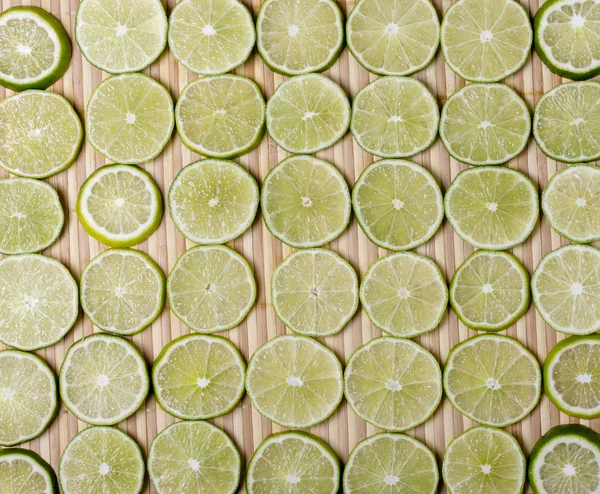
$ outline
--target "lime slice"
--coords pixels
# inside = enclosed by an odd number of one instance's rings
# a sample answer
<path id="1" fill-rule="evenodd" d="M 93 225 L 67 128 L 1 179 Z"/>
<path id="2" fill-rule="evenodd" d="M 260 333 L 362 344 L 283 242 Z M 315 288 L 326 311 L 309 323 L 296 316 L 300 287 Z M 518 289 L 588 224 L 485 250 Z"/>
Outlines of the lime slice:
<path id="1" fill-rule="evenodd" d="M 526 104 L 514 90 L 503 84 L 472 84 L 462 88 L 451 96 L 443 106 L 439 131 L 441 140 L 449 154 L 457 160 L 472 165 L 495 165 L 507 162 L 519 155 L 526 147 L 531 131 L 531 117 Z"/>
<path id="2" fill-rule="evenodd" d="M 29 450 L 18 448 L 10 448 L 0 450 L 0 491 L 4 494 L 59 494 L 56 476 L 50 465 L 37 454 Z"/>
<path id="3" fill-rule="evenodd" d="M 513 436 L 501 429 L 480 426 L 471 428 L 458 436 L 450 442 L 444 454 L 442 472 L 444 482 L 451 494 L 471 494 L 475 492 L 505 494 L 521 494 L 524 490 L 526 462 L 525 457 L 519 444 Z"/>
<path id="4" fill-rule="evenodd" d="M 523 67 L 530 53 L 533 37 L 529 15 L 519 3 L 513 0 L 459 0 L 445 12 L 441 28 L 441 46 L 445 61 L 454 72 L 465 80 L 477 82 L 498 82 L 516 72 Z"/>
<path id="5" fill-rule="evenodd" d="M 80 281 L 81 301 L 82 309 L 93 324 L 104 331 L 116 334 L 129 335 L 138 333 L 150 325 L 160 314 L 164 306 L 165 296 L 165 277 L 159 266 L 145 253 L 128 249 L 109 249 L 94 258 L 84 269 Z"/>
<path id="6" fill-rule="evenodd" d="M 111 161 L 127 164 L 137 164 L 149 161 L 159 155 L 171 137 L 174 126 L 173 101 L 167 89 L 152 78 L 139 73 L 110 77 L 102 82 L 94 91 L 87 105 L 86 118 L 86 131 L 88 139 L 94 148 Z"/>
<path id="7" fill-rule="evenodd" d="M 268 132 L 272 139 L 283 149 L 294 154 L 311 154 L 332 146 L 345 135 L 350 124 L 351 109 L 347 96 L 341 87 L 326 77 L 318 74 L 307 75 L 294 77 L 282 83 L 268 101 L 266 119 Z"/>
<path id="8" fill-rule="evenodd" d="M 460 413 L 481 424 L 502 427 L 518 422 L 528 415 L 539 402 L 541 390 L 541 374 L 539 365 L 534 355 L 516 340 L 506 336 L 485 334 L 473 337 L 454 346 L 449 354 L 444 367 L 444 390 L 450 402 Z"/>
<path id="9" fill-rule="evenodd" d="M 70 38 L 59 20 L 42 9 L 30 6 L 24 7 L 18 6 L 6 10 L 0 17 L 0 52 L 2 56 L 0 60 L 0 85 L 16 91 L 28 89 L 46 89 L 60 79 L 68 68 L 71 59 L 72 49 Z"/>
<path id="10" fill-rule="evenodd" d="M 0 261 L 0 342 L 15 348 L 28 351 L 50 346 L 58 342 L 74 326 L 79 310 L 77 284 L 65 266 L 51 258 L 35 254 L 24 254 L 6 257 Z"/>
<path id="11" fill-rule="evenodd" d="M 274 310 L 279 319 L 294 332 L 308 336 L 328 336 L 340 332 L 354 315 L 358 307 L 358 277 L 353 267 L 338 255 L 327 249 L 312 249 L 294 252 L 275 268 L 271 282 L 271 298 Z"/>
<path id="12" fill-rule="evenodd" d="M 309 156 L 293 156 L 284 160 L 267 174 L 263 182 L 261 199 L 263 219 L 271 234 L 288 245 L 298 248 L 318 247 L 334 240 L 345 230 L 350 220 L 351 202 L 347 184 L 341 173 L 329 162 Z"/>
<path id="13" fill-rule="evenodd" d="M 168 198 L 170 216 L 178 229 L 187 239 L 200 244 L 219 244 L 228 242 L 238 237 L 250 227 L 256 215 L 259 202 L 259 190 L 255 178 L 234 161 L 206 159 L 188 165 L 181 169 L 171 185 Z"/>
<path id="14" fill-rule="evenodd" d="M 381 429 L 392 431 L 403 431 L 411 429 L 424 422 L 434 413 L 440 403 L 442 395 L 442 376 L 438 362 L 430 353 L 413 341 L 385 337 L 372 340 L 355 351 L 348 360 L 344 375 L 345 381 L 344 394 L 351 408 L 360 418 Z"/>
<path id="15" fill-rule="evenodd" d="M 444 216 L 441 190 L 433 176 L 424 168 L 412 162 L 403 160 L 379 160 L 367 167 L 361 174 L 352 191 L 352 202 L 354 213 L 362 229 L 369 239 L 379 247 L 390 250 L 410 250 L 428 241 L 440 227 Z"/>
<path id="16" fill-rule="evenodd" d="M 274 338 L 257 349 L 252 356 L 248 366 L 246 382 L 246 390 L 256 410 L 270 420 L 285 427 L 304 429 L 325 421 L 335 410 L 343 398 L 342 367 L 336 355 L 329 349 L 312 338 L 296 335 L 285 335 Z"/>
<path id="17" fill-rule="evenodd" d="M 244 393 L 246 363 L 238 350 L 229 340 L 220 337 L 191 334 L 175 339 L 165 346 L 154 362 L 152 370 L 152 382 L 156 400 L 165 411 L 179 418 L 188 420 L 207 419 L 227 414 L 235 408 Z"/>
<path id="18" fill-rule="evenodd" d="M 340 467 L 339 460 L 334 452 L 325 442 L 310 434 L 293 431 L 271 434 L 259 445 L 249 463 L 246 484 L 248 494 L 280 493 L 295 494 L 307 493 L 316 494 L 337 494 L 339 489 Z"/>
<path id="19" fill-rule="evenodd" d="M 562 84 L 543 94 L 535 107 L 533 122 L 533 135 L 542 152 L 552 159 L 567 163 L 588 162 L 600 159 L 600 143 L 597 137 L 600 130 L 600 83 L 593 81 Z"/>
<path id="20" fill-rule="evenodd" d="M 411 338 L 433 330 L 439 325 L 446 311 L 448 302 L 448 291 L 446 282 L 437 265 L 426 257 L 410 252 L 390 254 L 376 261 L 370 266 L 361 283 L 360 294 L 362 306 L 372 323 L 378 328 L 391 336 Z"/>
<path id="21" fill-rule="evenodd" d="M 127 165 L 108 165 L 100 168 L 87 178 L 81 187 L 77 201 L 77 216 L 89 235 L 108 246 L 117 247 L 127 247 L 139 244 L 148 238 L 159 227 L 163 214 L 163 208 L 161 192 L 151 175 L 141 168 Z"/>
<path id="22" fill-rule="evenodd" d="M 178 259 L 167 280 L 167 293 L 170 306 L 173 313 L 192 330 L 202 333 L 211 333 L 229 330 L 237 326 L 244 320 L 254 304 L 256 297 L 256 284 L 252 270 L 246 259 L 235 251 L 225 246 L 198 246 L 187 251 Z"/>
<path id="23" fill-rule="evenodd" d="M 80 420 L 93 425 L 111 425 L 122 421 L 136 412 L 145 401 L 149 388 L 149 380 L 145 362 L 139 350 L 127 340 L 120 337 L 104 334 L 94 334 L 76 342 L 68 349 L 61 367 L 59 381 L 61 398 L 68 409 Z"/>
<path id="24" fill-rule="evenodd" d="M 600 281 L 600 251 L 590 246 L 572 244 L 566 245 L 547 254 L 536 267 L 531 280 L 531 285 L 533 300 L 537 310 L 548 326 L 557 331 L 569 334 L 590 334 L 600 330 L 600 315 L 597 309 L 600 299 L 598 288 Z"/>
<path id="25" fill-rule="evenodd" d="M 236 494 L 240 478 L 242 463 L 240 454 L 233 442 L 225 432 L 207 422 L 199 421 L 178 422 L 169 426 L 158 434 L 151 443 L 148 456 L 148 470 L 149 476 L 158 494 L 183 493 L 205 493 Z"/>
<path id="26" fill-rule="evenodd" d="M 379 493 L 400 494 L 406 492 L 410 492 L 422 494 L 434 494 L 438 492 L 439 474 L 435 455 L 421 442 L 407 435 L 401 434 L 381 433 L 372 436 L 358 443 L 352 451 L 344 468 L 343 483 L 343 490 L 345 494 L 356 494 Z"/>
<path id="27" fill-rule="evenodd" d="M 504 167 L 486 167 L 467 169 L 457 175 L 447 190 L 444 201 L 446 215 L 454 230 L 461 238 L 478 249 L 503 250 L 511 248 L 524 242 L 531 234 L 538 220 L 539 200 L 537 188 L 529 178 L 519 171 Z"/>
<path id="28" fill-rule="evenodd" d="M 13 350 L 0 351 L 0 445 L 8 446 L 28 441 L 42 434 L 56 415 L 58 408 L 58 397 L 56 381 L 56 377 L 51 369 L 41 358 L 29 353 Z M 5 492 L 2 488 L 2 473 L 0 473 L 0 492 Z"/>
<path id="29" fill-rule="evenodd" d="M 161 0 L 120 0 L 117 4 L 112 0 L 82 0 L 78 7 L 75 28 L 75 37 L 81 51 L 87 60 L 96 67 L 106 72 L 116 74 L 141 71 L 155 61 L 165 49 L 167 38 L 167 19 Z"/>
<path id="30" fill-rule="evenodd" d="M 529 273 L 515 256 L 507 252 L 497 252 L 480 250 L 473 253 L 459 266 L 452 279 L 449 292 L 450 304 L 461 321 L 469 328 L 482 331 L 500 331 L 508 328 L 521 318 L 529 308 L 530 300 Z"/>
<path id="31" fill-rule="evenodd" d="M 56 174 L 68 168 L 75 160 L 79 152 L 83 137 L 82 124 L 77 114 L 69 102 L 60 95 L 47 91 L 31 91 L 21 93 L 0 101 L 0 167 L 15 175 L 32 178 L 45 178 Z"/>
<path id="32" fill-rule="evenodd" d="M 145 472 L 145 464 L 140 448 L 132 438 L 115 427 L 89 427 L 80 432 L 68 443 L 61 456 L 59 467 L 59 480 L 63 494 L 75 494 L 99 492 L 106 494 L 138 494 L 142 492 Z"/>

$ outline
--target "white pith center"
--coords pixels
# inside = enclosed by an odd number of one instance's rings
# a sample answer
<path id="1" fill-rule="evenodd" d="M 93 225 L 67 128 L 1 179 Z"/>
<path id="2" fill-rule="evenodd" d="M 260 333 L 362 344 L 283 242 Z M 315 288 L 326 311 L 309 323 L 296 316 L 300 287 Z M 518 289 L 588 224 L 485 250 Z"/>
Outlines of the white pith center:
<path id="1" fill-rule="evenodd" d="M 42 131 L 41 129 L 37 128 L 35 129 L 33 129 L 29 130 L 28 135 L 30 137 L 38 137 L 41 135 Z"/>
<path id="2" fill-rule="evenodd" d="M 210 208 L 216 207 L 219 203 L 219 199 L 215 197 L 209 200 L 208 204 Z"/>
<path id="3" fill-rule="evenodd" d="M 126 116 L 126 123 L 131 125 L 135 123 L 136 121 L 136 117 L 133 113 L 129 112 L 128 112 Z"/>
<path id="4" fill-rule="evenodd" d="M 125 290 L 121 287 L 116 287 L 115 290 L 115 296 L 119 298 L 123 297 Z"/>
<path id="5" fill-rule="evenodd" d="M 585 19 L 580 15 L 579 14 L 575 14 L 571 19 L 571 24 L 573 28 L 578 28 L 583 27 L 585 23 Z"/>
<path id="6" fill-rule="evenodd" d="M 119 37 L 121 37 L 128 33 L 128 29 L 126 26 L 122 25 L 119 24 L 116 29 L 116 35 Z"/>
<path id="7" fill-rule="evenodd" d="M 11 218 L 23 219 L 27 218 L 27 215 L 19 212 L 16 212 L 11 215 Z"/>
<path id="8" fill-rule="evenodd" d="M 17 47 L 17 51 L 18 53 L 23 55 L 27 55 L 31 54 L 32 50 L 29 46 L 21 44 L 18 44 Z"/>
<path id="9" fill-rule="evenodd" d="M 198 388 L 199 387 L 203 389 L 209 386 L 210 382 L 212 382 L 208 379 L 204 378 L 198 378 L 197 381 Z"/>
<path id="10" fill-rule="evenodd" d="M 208 293 L 212 293 L 216 291 L 216 287 L 210 283 L 208 283 L 205 287 L 205 291 Z"/>
<path id="11" fill-rule="evenodd" d="M 393 475 L 388 475 L 384 477 L 384 481 L 386 485 L 394 485 L 398 483 L 399 482 L 399 478 L 397 476 Z"/>
<path id="12" fill-rule="evenodd" d="M 319 289 L 316 287 L 310 287 L 309 290 L 309 294 L 314 297 L 318 297 L 319 295 Z"/>
<path id="13" fill-rule="evenodd" d="M 307 111 L 309 112 L 305 112 L 304 116 L 302 118 L 303 121 L 305 121 L 314 117 L 318 115 L 317 113 L 312 111 Z"/>
<path id="14" fill-rule="evenodd" d="M 99 467 L 99 473 L 104 476 L 105 475 L 106 475 L 110 472 L 110 468 L 108 464 L 106 463 L 101 463 Z"/>
<path id="15" fill-rule="evenodd" d="M 26 308 L 30 309 L 34 309 L 38 302 L 38 299 L 32 296 L 28 295 L 26 295 L 24 300 L 24 304 Z"/>
<path id="16" fill-rule="evenodd" d="M 574 283 L 570 287 L 572 295 L 575 296 L 581 295 L 583 292 L 583 287 L 581 283 L 576 283 L 578 282 Z"/>
<path id="17" fill-rule="evenodd" d="M 486 130 L 488 127 L 492 127 L 493 125 L 491 122 L 487 121 L 482 121 L 478 126 L 478 128 Z"/>
<path id="18" fill-rule="evenodd" d="M 189 460 L 188 458 L 188 464 L 193 471 L 198 472 L 199 470 L 200 465 L 198 461 L 194 459 L 190 458 Z"/>
<path id="19" fill-rule="evenodd" d="M 398 25 L 394 23 L 388 23 L 385 28 L 385 33 L 388 34 L 393 35 L 397 34 L 397 33 L 399 29 Z"/>
<path id="20" fill-rule="evenodd" d="M 298 26 L 294 25 L 292 25 L 288 27 L 288 33 L 290 36 L 294 36 L 298 34 L 299 33 L 299 29 Z"/>
<path id="21" fill-rule="evenodd" d="M 486 206 L 489 211 L 493 212 L 497 211 L 498 208 L 498 204 L 494 202 L 490 202 L 492 203 L 487 203 Z"/>
<path id="22" fill-rule="evenodd" d="M 584 384 L 591 383 L 592 379 L 592 377 L 591 375 L 586 373 L 587 374 L 580 374 L 576 376 L 576 381 L 581 384 Z"/>
<path id="23" fill-rule="evenodd" d="M 481 466 L 481 470 L 483 474 L 488 475 L 491 473 L 491 465 L 487 464 L 485 464 Z"/>
<path id="24" fill-rule="evenodd" d="M 97 383 L 100 387 L 104 387 L 108 385 L 109 383 L 109 379 L 106 375 L 102 374 L 100 375 L 99 375 L 97 379 Z"/>
<path id="25" fill-rule="evenodd" d="M 310 198 L 308 197 L 302 197 L 302 206 L 309 208 L 312 204 L 312 202 Z"/>
<path id="26" fill-rule="evenodd" d="M 398 391 L 402 390 L 402 388 L 401 384 L 394 380 L 390 379 L 389 379 L 386 384 L 386 388 L 389 390 L 394 391 Z"/>
<path id="27" fill-rule="evenodd" d="M 396 210 L 400 210 L 404 206 L 404 202 L 398 199 L 394 199 L 392 202 L 393 205 Z"/>
<path id="28" fill-rule="evenodd" d="M 489 378 L 486 383 L 488 388 L 492 390 L 497 390 L 501 388 L 501 386 L 497 380 L 492 378 Z"/>
<path id="29" fill-rule="evenodd" d="M 578 198 L 576 201 L 576 205 L 579 207 L 584 207 L 588 204 L 587 203 L 586 199 L 582 198 Z"/>
<path id="30" fill-rule="evenodd" d="M 226 114 L 226 111 L 223 109 L 218 109 L 214 111 L 214 115 L 215 114 L 223 115 Z"/>
<path id="31" fill-rule="evenodd" d="M 3 388 L 1 392 L 2 398 L 5 400 L 11 400 L 14 396 L 15 392 L 10 389 L 6 388 Z"/>
<path id="32" fill-rule="evenodd" d="M 563 467 L 563 472 L 565 475 L 570 477 L 576 475 L 576 470 L 573 465 L 567 464 Z"/>
<path id="33" fill-rule="evenodd" d="M 293 376 L 289 376 L 286 380 L 287 384 L 290 386 L 300 387 L 303 386 L 303 382 L 300 378 Z"/>
<path id="34" fill-rule="evenodd" d="M 492 32 L 488 30 L 485 30 L 481 32 L 480 37 L 480 41 L 483 43 L 491 41 L 491 40 L 493 37 L 493 36 Z"/>
<path id="35" fill-rule="evenodd" d="M 387 122 L 390 123 L 397 123 L 402 121 L 403 120 L 401 116 L 398 116 L 394 115 L 389 117 L 388 116 Z"/>
<path id="36" fill-rule="evenodd" d="M 212 36 L 216 34 L 216 29 L 215 31 L 214 27 L 209 24 L 206 24 L 202 29 L 203 34 L 206 36 Z"/>
<path id="37" fill-rule="evenodd" d="M 491 293 L 493 290 L 493 288 L 491 284 L 484 284 L 482 287 L 483 294 L 484 293 Z"/>
<path id="38" fill-rule="evenodd" d="M 398 289 L 398 294 L 399 298 L 404 299 L 406 299 L 410 297 L 410 293 L 407 289 L 403 288 L 399 290 Z"/>
<path id="39" fill-rule="evenodd" d="M 125 199 L 123 198 L 117 198 L 115 201 L 115 205 L 118 207 L 122 207 L 125 203 Z"/>
<path id="40" fill-rule="evenodd" d="M 293 475 L 287 475 L 286 478 L 287 483 L 296 484 L 301 481 L 300 477 Z"/>
<path id="41" fill-rule="evenodd" d="M 570 124 L 570 126 L 576 126 L 582 123 L 585 123 L 585 120 L 582 118 L 575 118 Z"/>

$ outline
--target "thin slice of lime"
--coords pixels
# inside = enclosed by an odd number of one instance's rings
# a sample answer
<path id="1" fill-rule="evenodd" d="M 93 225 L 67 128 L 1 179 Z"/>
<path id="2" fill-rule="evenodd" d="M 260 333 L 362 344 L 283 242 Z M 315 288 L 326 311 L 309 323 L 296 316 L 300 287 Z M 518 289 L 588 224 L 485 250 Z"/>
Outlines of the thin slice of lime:
<path id="1" fill-rule="evenodd" d="M 178 229 L 187 239 L 200 244 L 220 244 L 228 242 L 238 237 L 250 227 L 257 213 L 259 201 L 259 189 L 255 179 L 243 167 L 232 161 L 204 159 L 185 166 L 176 176 L 170 188 L 168 199 L 170 216 Z"/>
<path id="2" fill-rule="evenodd" d="M 537 188 L 526 175 L 516 170 L 504 167 L 486 167 L 467 169 L 457 175 L 448 188 L 444 200 L 446 216 L 457 234 L 476 248 L 494 250 L 503 250 L 511 248 L 524 242 L 531 234 L 538 220 L 539 200 Z"/>
<path id="3" fill-rule="evenodd" d="M 343 397 L 342 370 L 341 363 L 333 352 L 312 338 L 296 335 L 285 335 L 274 338 L 257 349 L 252 356 L 248 366 L 246 382 L 246 390 L 256 410 L 270 420 L 285 427 L 302 429 L 311 427 L 325 420 L 335 411 Z"/>
<path id="4" fill-rule="evenodd" d="M 518 259 L 509 252 L 478 250 L 468 257 L 457 269 L 452 279 L 449 292 L 450 304 L 457 315 L 466 326 L 474 330 L 487 331 L 501 331 L 511 326 L 523 316 L 529 307 L 531 301 L 529 284 L 530 280 L 529 274 Z"/>
<path id="5" fill-rule="evenodd" d="M 80 420 L 93 425 L 112 425 L 122 421 L 136 412 L 145 401 L 149 388 L 149 379 L 146 364 L 139 350 L 126 339 L 106 334 L 94 334 L 76 342 L 68 349 L 61 367 L 59 381 L 61 398 L 68 409 Z"/>
<path id="6" fill-rule="evenodd" d="M 428 241 L 440 227 L 444 216 L 442 194 L 439 186 L 434 177 L 424 168 L 412 162 L 403 160 L 378 160 L 364 170 L 355 184 L 352 193 L 352 202 L 354 213 L 363 231 L 372 242 L 382 248 L 390 250 L 410 250 Z"/>
<path id="7" fill-rule="evenodd" d="M 443 106 L 439 131 L 441 140 L 449 154 L 457 160 L 472 165 L 496 165 L 505 163 L 519 155 L 526 147 L 531 131 L 531 117 L 527 105 L 514 90 L 503 84 L 472 84 L 464 87 L 452 95 Z"/>
<path id="8" fill-rule="evenodd" d="M 529 16 L 525 10 L 516 0 L 460 0 L 448 8 L 444 16 L 441 28 L 441 45 L 444 58 L 449 67 L 463 79 L 476 82 L 498 82 L 521 69 L 529 56 L 533 39 L 533 34 Z"/>
<path id="9" fill-rule="evenodd" d="M 0 450 L 0 491 L 4 494 L 58 494 L 58 486 L 56 476 L 52 468 L 46 461 L 33 451 L 19 448 L 8 448 Z"/>
<path id="10" fill-rule="evenodd" d="M 351 110 L 348 98 L 341 87 L 326 77 L 318 74 L 309 74 L 292 78 L 282 83 L 268 101 L 266 119 L 268 132 L 272 139 L 283 149 L 294 154 L 311 154 L 332 146 L 346 134 L 350 124 Z"/>
<path id="11" fill-rule="evenodd" d="M 160 0 L 121 0 L 117 3 L 112 0 L 82 0 L 78 7 L 75 28 L 75 37 L 81 51 L 87 60 L 96 67 L 106 72 L 116 74 L 141 71 L 155 61 L 164 50 L 167 42 L 167 19 L 164 8 Z"/>
<path id="12" fill-rule="evenodd" d="M 446 282 L 438 266 L 428 258 L 411 252 L 390 254 L 374 262 L 369 268 L 362 280 L 360 291 L 361 303 L 368 317 L 375 326 L 391 336 L 411 338 L 433 330 L 438 326 L 447 309 L 448 293 Z"/>
<path id="13" fill-rule="evenodd" d="M 63 494 L 75 494 L 99 492 L 106 494 L 141 494 L 144 483 L 145 465 L 141 450 L 137 443 L 129 436 L 115 427 L 96 426 L 87 428 L 78 434 L 68 443 L 61 456 L 58 476 Z"/>
<path id="14" fill-rule="evenodd" d="M 344 468 L 343 481 L 343 494 L 356 494 L 379 493 L 399 494 L 409 492 L 424 494 L 433 494 L 438 493 L 439 473 L 435 455 L 424 444 L 408 435 L 387 433 L 380 433 L 367 438 L 356 445 L 352 451 Z"/>
<path id="15" fill-rule="evenodd" d="M 552 159 L 567 163 L 590 162 L 600 158 L 600 143 L 597 136 L 600 131 L 600 83 L 592 81 L 562 84 L 543 94 L 535 107 L 533 122 L 533 135 L 542 152 Z"/>
<path id="16" fill-rule="evenodd" d="M 159 433 L 152 442 L 148 454 L 148 474 L 158 494 L 213 492 L 221 494 L 233 494 L 237 492 L 242 466 L 241 456 L 234 443 L 226 433 L 210 423 L 201 421 L 176 422 Z"/>
<path id="17" fill-rule="evenodd" d="M 525 456 L 517 440 L 507 432 L 497 428 L 480 426 L 469 429 L 452 440 L 444 453 L 442 473 L 445 484 L 450 494 L 472 494 L 476 492 L 504 494 L 521 494 L 524 488 L 526 469 L 526 463 Z"/>
<path id="18" fill-rule="evenodd" d="M 56 174 L 68 168 L 75 160 L 79 152 L 83 137 L 82 124 L 77 114 L 69 102 L 60 95 L 47 91 L 38 91 L 30 90 L 0 101 L 0 167 L 15 175 L 31 178 L 45 178 Z"/>
<path id="19" fill-rule="evenodd" d="M 25 254 L 5 257 L 0 262 L 0 342 L 21 350 L 30 351 L 53 345 L 60 340 L 74 325 L 78 315 L 79 309 L 77 284 L 66 267 L 54 259 L 36 254 Z"/>
<path id="20" fill-rule="evenodd" d="M 346 228 L 350 220 L 351 202 L 347 184 L 341 173 L 329 162 L 309 156 L 293 156 L 284 160 L 267 174 L 263 182 L 261 199 L 263 219 L 271 234 L 288 245 L 298 248 L 318 247 L 330 242 L 339 236 Z"/>
<path id="21" fill-rule="evenodd" d="M 72 52 L 72 46 L 69 36 L 59 20 L 41 8 L 29 6 L 18 6 L 6 10 L 0 16 L 0 85 L 16 91 L 20 91 L 28 89 L 46 89 L 60 79 L 66 71 L 70 63 Z"/>
<path id="22" fill-rule="evenodd" d="M 309 493 L 314 494 L 338 494 L 340 479 L 340 465 L 339 460 L 333 450 L 323 441 L 313 435 L 301 432 L 289 431 L 270 435 L 259 445 L 249 463 L 246 484 L 248 494 L 280 493 L 293 494 Z"/>
<path id="23" fill-rule="evenodd" d="M 171 137 L 174 126 L 174 118 L 173 101 L 168 90 L 157 81 L 140 73 L 133 73 L 110 77 L 97 86 L 88 102 L 86 114 L 86 132 L 89 142 L 103 155 L 111 161 L 126 164 L 138 164 L 147 162 L 159 155 Z"/>
<path id="24" fill-rule="evenodd" d="M 123 335 L 134 335 L 147 327 L 161 314 L 165 300 L 165 277 L 160 267 L 146 254 L 140 251 L 128 249 L 109 249 L 94 258 L 83 270 L 80 281 L 81 301 L 82 309 L 95 326 L 107 332 Z"/>
<path id="25" fill-rule="evenodd" d="M 42 434 L 56 415 L 58 408 L 58 397 L 56 377 L 45 361 L 33 354 L 14 350 L 0 351 L 0 445 L 7 446 L 18 444 L 32 439 Z M 0 480 L 0 492 L 5 492 L 2 487 L 2 480 Z"/>
<path id="26" fill-rule="evenodd" d="M 154 362 L 152 370 L 152 380 L 155 397 L 160 406 L 170 414 L 184 420 L 208 419 L 227 414 L 235 408 L 243 395 L 245 378 L 246 364 L 238 349 L 229 340 L 220 337 L 192 334 L 177 338 L 165 346 Z"/>
<path id="27" fill-rule="evenodd" d="M 90 175 L 82 185 L 78 196 L 76 210 L 79 220 L 89 235 L 106 245 L 114 247 L 128 247 L 139 244 L 148 238 L 159 227 L 163 214 L 162 194 L 152 176 L 140 167 L 127 165 L 108 165 L 100 168 Z"/>
<path id="28" fill-rule="evenodd" d="M 441 402 L 442 394 L 442 376 L 439 364 L 433 355 L 412 340 L 383 337 L 372 340 L 355 351 L 348 360 L 344 376 L 344 394 L 352 410 L 362 419 L 379 428 L 390 431 L 403 431 L 411 429 L 424 422 L 433 414 Z"/>
<path id="29" fill-rule="evenodd" d="M 171 310 L 180 319 L 192 330 L 202 333 L 211 333 L 229 330 L 239 325 L 245 318 L 254 304 L 256 297 L 256 284 L 252 270 L 246 259 L 235 251 L 225 246 L 198 246 L 187 251 L 180 257 L 168 276 L 167 285 L 167 293 Z"/>

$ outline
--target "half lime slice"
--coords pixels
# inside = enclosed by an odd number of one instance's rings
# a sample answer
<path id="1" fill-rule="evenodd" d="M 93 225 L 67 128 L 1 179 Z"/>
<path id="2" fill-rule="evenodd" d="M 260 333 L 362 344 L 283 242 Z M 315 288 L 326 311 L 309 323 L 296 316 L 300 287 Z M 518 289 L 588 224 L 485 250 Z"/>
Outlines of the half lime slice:
<path id="1" fill-rule="evenodd" d="M 52 468 L 46 461 L 33 451 L 19 448 L 8 448 L 0 450 L 0 491 L 5 494 L 58 494 L 59 491 L 56 476 Z"/>

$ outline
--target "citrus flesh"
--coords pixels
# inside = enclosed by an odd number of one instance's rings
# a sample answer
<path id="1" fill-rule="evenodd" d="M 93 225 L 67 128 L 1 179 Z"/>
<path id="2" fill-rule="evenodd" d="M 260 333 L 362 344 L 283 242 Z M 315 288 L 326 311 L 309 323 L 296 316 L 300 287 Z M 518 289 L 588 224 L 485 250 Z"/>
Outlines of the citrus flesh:
<path id="1" fill-rule="evenodd" d="M 58 489 L 56 476 L 52 468 L 46 461 L 33 451 L 19 448 L 5 448 L 0 451 L 0 488 L 3 494 L 58 494 Z"/>

